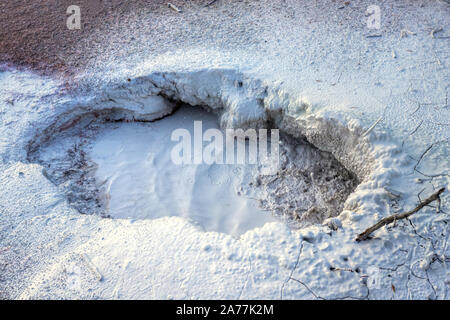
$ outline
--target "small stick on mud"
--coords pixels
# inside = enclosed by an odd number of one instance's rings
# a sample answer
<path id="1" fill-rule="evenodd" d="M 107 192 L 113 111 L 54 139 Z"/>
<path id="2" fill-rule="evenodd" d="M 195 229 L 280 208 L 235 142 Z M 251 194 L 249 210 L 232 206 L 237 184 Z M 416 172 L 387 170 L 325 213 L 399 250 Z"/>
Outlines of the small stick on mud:
<path id="1" fill-rule="evenodd" d="M 177 12 L 177 13 L 181 13 L 183 11 L 176 6 L 169 2 L 168 4 L 167 4 L 169 8 Z"/>
<path id="2" fill-rule="evenodd" d="M 407 218 L 413 214 L 417 212 L 430 203 L 436 200 L 440 201 L 440 194 L 444 192 L 445 188 L 442 188 L 425 200 L 421 202 L 417 207 L 410 211 L 398 214 L 395 214 L 382 219 L 374 225 L 370 227 L 363 232 L 357 236 L 356 240 L 357 242 L 365 240 L 375 231 L 380 228 L 395 221 Z"/>
<path id="3" fill-rule="evenodd" d="M 435 38 L 434 34 L 439 32 L 443 31 L 443 28 L 439 28 L 437 29 L 433 29 L 430 34 L 432 38 Z"/>
<path id="4" fill-rule="evenodd" d="M 393 58 L 395 59 L 397 56 L 395 51 L 394 50 L 393 48 L 391 52 Z"/>
<path id="5" fill-rule="evenodd" d="M 406 29 L 402 29 L 400 33 L 400 38 L 402 38 L 409 35 L 416 35 L 416 33 Z"/>
<path id="6" fill-rule="evenodd" d="M 211 1 L 204 6 L 207 7 L 215 3 L 217 0 L 213 0 Z"/>
<path id="7" fill-rule="evenodd" d="M 370 126 L 372 127 L 370 127 L 360 136 L 364 137 L 368 135 L 376 126 L 382 119 L 383 121 L 383 116 L 381 116 Z"/>
<path id="8" fill-rule="evenodd" d="M 348 268 L 331 267 L 330 266 L 330 271 L 339 271 L 354 272 L 358 273 L 360 272 L 359 268 L 354 269 Z"/>

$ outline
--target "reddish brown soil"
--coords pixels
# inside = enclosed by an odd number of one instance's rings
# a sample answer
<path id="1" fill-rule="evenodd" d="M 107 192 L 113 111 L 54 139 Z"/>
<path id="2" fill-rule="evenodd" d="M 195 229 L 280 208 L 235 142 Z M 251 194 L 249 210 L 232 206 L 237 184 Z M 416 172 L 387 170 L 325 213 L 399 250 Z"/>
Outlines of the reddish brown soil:
<path id="1" fill-rule="evenodd" d="M 7 63 L 22 67 L 28 67 L 45 74 L 58 73 L 70 74 L 77 70 L 82 69 L 86 61 L 80 53 L 75 51 L 76 44 L 102 24 L 105 18 L 113 16 L 120 22 L 120 16 L 134 10 L 139 10 L 145 8 L 145 11 L 167 9 L 167 1 L 161 0 L 49 0 L 42 1 L 32 0 L 1 0 L 0 5 L 0 63 Z M 81 9 L 81 30 L 69 30 L 65 24 L 69 15 L 65 12 L 70 5 L 78 5 Z"/>

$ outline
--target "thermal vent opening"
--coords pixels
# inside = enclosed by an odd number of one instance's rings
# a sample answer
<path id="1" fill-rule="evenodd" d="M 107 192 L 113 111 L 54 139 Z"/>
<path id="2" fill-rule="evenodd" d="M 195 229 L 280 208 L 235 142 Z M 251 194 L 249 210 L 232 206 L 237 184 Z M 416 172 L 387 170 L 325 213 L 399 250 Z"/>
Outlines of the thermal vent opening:
<path id="1" fill-rule="evenodd" d="M 222 164 L 217 163 L 175 164 L 172 157 L 173 148 L 177 143 L 170 138 L 175 129 L 184 128 L 194 136 L 194 121 L 201 121 L 203 130 L 220 128 L 217 115 L 203 108 L 183 105 L 170 115 L 152 122 L 130 121 L 116 115 L 122 111 L 111 109 L 77 115 L 47 131 L 46 143 L 29 153 L 30 161 L 42 164 L 47 177 L 63 191 L 71 205 L 83 214 L 95 214 L 111 218 L 138 219 L 152 219 L 168 216 L 180 216 L 188 219 L 206 231 L 216 231 L 238 236 L 246 231 L 273 221 L 284 221 L 294 228 L 321 222 L 325 219 L 339 214 L 347 197 L 357 186 L 356 177 L 342 166 L 331 154 L 319 150 L 305 140 L 293 138 L 280 130 L 279 161 L 275 170 L 267 170 L 267 165 L 249 163 L 248 152 L 244 163 Z"/>

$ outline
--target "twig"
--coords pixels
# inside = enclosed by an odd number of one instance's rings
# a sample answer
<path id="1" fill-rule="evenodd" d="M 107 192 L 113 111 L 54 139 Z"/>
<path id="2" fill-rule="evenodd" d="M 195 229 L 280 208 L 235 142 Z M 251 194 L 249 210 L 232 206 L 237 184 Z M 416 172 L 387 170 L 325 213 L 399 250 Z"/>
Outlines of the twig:
<path id="1" fill-rule="evenodd" d="M 402 38 L 409 35 L 416 35 L 416 33 L 406 29 L 402 29 L 400 33 L 400 38 Z"/>
<path id="2" fill-rule="evenodd" d="M 357 268 L 355 269 L 347 268 L 331 267 L 330 266 L 330 271 L 342 271 L 351 272 L 355 273 L 354 272 L 358 273 L 361 271 Z"/>
<path id="3" fill-rule="evenodd" d="M 417 212 L 427 205 L 433 201 L 438 200 L 440 201 L 440 193 L 444 192 L 445 188 L 441 188 L 441 189 L 419 204 L 417 207 L 410 211 L 398 214 L 395 214 L 382 219 L 374 225 L 370 227 L 360 234 L 359 234 L 355 240 L 359 242 L 367 239 L 373 232 L 382 227 L 395 221 L 407 218 L 413 214 Z"/>
<path id="4" fill-rule="evenodd" d="M 207 7 L 215 3 L 217 0 L 213 0 L 211 1 L 204 6 Z"/>
<path id="5" fill-rule="evenodd" d="M 376 126 L 383 118 L 383 116 L 380 116 L 371 126 L 371 127 L 366 130 L 361 136 L 364 137 L 368 135 Z"/>
<path id="6" fill-rule="evenodd" d="M 443 31 L 443 28 L 439 28 L 437 29 L 433 29 L 430 34 L 432 38 L 435 38 L 434 34 L 439 32 Z"/>
<path id="7" fill-rule="evenodd" d="M 183 11 L 176 6 L 169 2 L 168 4 L 167 4 L 169 8 L 177 12 L 177 13 L 181 13 Z"/>
<path id="8" fill-rule="evenodd" d="M 441 200 L 439 197 L 437 200 L 438 204 L 436 208 L 436 213 L 440 213 L 441 211 Z"/>

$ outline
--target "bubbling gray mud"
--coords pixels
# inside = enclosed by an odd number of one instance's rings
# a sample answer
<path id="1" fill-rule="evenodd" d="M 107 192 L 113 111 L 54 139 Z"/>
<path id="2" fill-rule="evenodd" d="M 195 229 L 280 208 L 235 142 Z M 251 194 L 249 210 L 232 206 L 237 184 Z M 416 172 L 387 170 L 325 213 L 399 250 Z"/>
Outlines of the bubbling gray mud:
<path id="1" fill-rule="evenodd" d="M 358 184 L 356 177 L 339 163 L 330 153 L 319 150 L 303 139 L 296 139 L 283 133 L 281 140 L 280 153 L 281 168 L 273 175 L 260 175 L 255 178 L 255 185 L 260 191 L 260 206 L 271 211 L 276 215 L 283 217 L 289 221 L 290 225 L 300 227 L 321 222 L 328 218 L 339 215 L 343 208 L 344 202 Z"/>
<path id="2" fill-rule="evenodd" d="M 330 153 L 319 150 L 302 138 L 295 138 L 281 131 L 280 157 L 281 165 L 276 173 L 267 174 L 258 169 L 252 177 L 243 180 L 237 192 L 239 196 L 257 198 L 260 208 L 284 220 L 294 227 L 300 227 L 321 222 L 327 218 L 339 215 L 349 194 L 356 188 L 358 182 L 355 176 L 341 165 Z M 69 204 L 83 214 L 95 214 L 110 218 L 107 201 L 102 188 L 94 176 L 98 165 L 89 158 L 87 150 L 100 132 L 106 128 L 105 124 L 113 122 L 120 124 L 134 118 L 120 110 L 111 109 L 76 115 L 74 119 L 67 118 L 49 131 L 51 133 L 40 147 L 29 151 L 28 157 L 30 161 L 40 163 L 44 168 L 44 172 L 48 179 L 58 186 L 66 196 Z"/>

